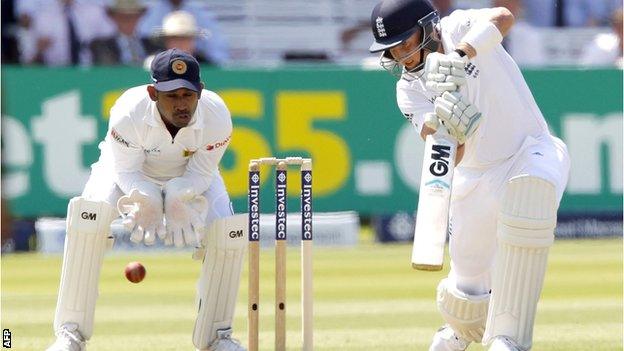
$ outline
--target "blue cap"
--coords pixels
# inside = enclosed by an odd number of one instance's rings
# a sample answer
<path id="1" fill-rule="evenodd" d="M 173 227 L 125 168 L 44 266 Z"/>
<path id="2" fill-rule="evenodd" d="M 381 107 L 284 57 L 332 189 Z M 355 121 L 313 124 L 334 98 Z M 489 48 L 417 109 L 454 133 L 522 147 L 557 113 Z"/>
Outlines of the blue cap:
<path id="1" fill-rule="evenodd" d="M 151 76 L 154 83 L 154 87 L 159 91 L 172 91 L 181 88 L 186 88 L 198 92 L 202 91 L 199 65 L 197 60 L 191 55 L 179 49 L 173 48 L 160 53 L 155 56 L 151 64 Z"/>

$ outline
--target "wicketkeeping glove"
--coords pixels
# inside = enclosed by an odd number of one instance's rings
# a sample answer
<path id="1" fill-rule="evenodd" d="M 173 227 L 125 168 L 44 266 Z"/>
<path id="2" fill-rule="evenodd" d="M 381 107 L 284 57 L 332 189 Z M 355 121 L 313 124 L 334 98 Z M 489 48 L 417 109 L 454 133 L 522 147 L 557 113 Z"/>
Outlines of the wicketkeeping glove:
<path id="1" fill-rule="evenodd" d="M 460 57 L 458 53 L 454 52 L 447 55 L 438 52 L 427 54 L 424 70 L 426 82 L 425 84 L 427 88 L 439 94 L 448 91 L 455 91 L 466 82 L 466 74 L 464 68 L 468 59 L 466 56 Z"/>
<path id="2" fill-rule="evenodd" d="M 454 137 L 460 145 L 464 144 L 467 138 L 471 136 L 478 127 L 481 119 L 481 113 L 468 101 L 458 92 L 446 92 L 434 100 L 434 113 L 429 113 L 425 114 L 425 125 L 433 129 L 438 129 L 438 118 L 447 129 L 450 135 Z"/>
<path id="3" fill-rule="evenodd" d="M 207 201 L 204 196 L 196 194 L 192 188 L 190 183 L 181 178 L 174 178 L 165 184 L 164 188 L 165 194 L 165 214 L 166 230 L 165 245 L 175 244 L 176 247 L 181 247 L 185 245 L 199 247 L 206 230 L 205 220 L 207 209 Z"/>
<path id="4" fill-rule="evenodd" d="M 163 223 L 163 203 L 162 192 L 158 186 L 149 182 L 141 183 L 140 190 L 137 188 L 132 189 L 130 193 L 121 197 L 116 204 L 119 212 L 122 217 L 122 222 L 126 230 L 131 231 L 130 241 L 137 243 L 144 241 L 146 245 L 151 245 L 155 243 L 156 235 L 163 238 L 166 232 Z"/>

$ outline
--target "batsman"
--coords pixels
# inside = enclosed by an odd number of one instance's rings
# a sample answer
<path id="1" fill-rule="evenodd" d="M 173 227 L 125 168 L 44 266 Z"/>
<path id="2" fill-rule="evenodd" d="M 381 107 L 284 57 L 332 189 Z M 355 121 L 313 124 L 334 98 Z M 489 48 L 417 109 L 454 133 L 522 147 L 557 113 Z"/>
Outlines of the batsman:
<path id="1" fill-rule="evenodd" d="M 197 60 L 187 53 L 177 49 L 171 49 L 157 54 L 151 65 L 152 84 L 130 88 L 119 97 L 112 108 L 106 138 L 99 146 L 101 152 L 81 196 L 73 198 L 68 205 L 67 228 L 60 286 L 54 323 L 56 341 L 47 351 L 83 351 L 93 333 L 95 305 L 98 294 L 98 280 L 105 250 L 112 245 L 111 222 L 121 214 L 124 225 L 131 233 L 130 240 L 138 244 L 152 245 L 158 240 L 177 247 L 191 246 L 195 248 L 195 257 L 203 261 L 197 288 L 198 313 L 193 334 L 193 343 L 198 350 L 240 351 L 245 349 L 231 338 L 231 329 L 244 252 L 247 242 L 245 237 L 227 235 L 233 230 L 247 232 L 246 215 L 234 216 L 229 197 L 218 168 L 219 163 L 231 139 L 232 125 L 230 113 L 223 100 L 215 93 L 204 89 Z"/>
<path id="2" fill-rule="evenodd" d="M 400 110 L 423 138 L 445 127 L 458 144 L 456 166 L 453 178 L 449 214 L 449 249 L 451 260 L 449 276 L 439 283 L 437 290 L 437 305 L 446 324 L 435 333 L 429 350 L 436 351 L 466 350 L 471 342 L 481 342 L 492 350 L 529 350 L 532 346 L 533 328 L 537 306 L 545 275 L 548 252 L 553 243 L 558 206 L 567 182 L 569 167 L 569 155 L 563 142 L 552 135 L 518 67 L 500 43 L 514 23 L 514 16 L 505 8 L 458 10 L 441 19 L 427 0 L 383 0 L 372 10 L 371 23 L 374 39 L 369 51 L 381 53 L 380 64 L 399 77 L 396 87 L 397 100 Z"/>

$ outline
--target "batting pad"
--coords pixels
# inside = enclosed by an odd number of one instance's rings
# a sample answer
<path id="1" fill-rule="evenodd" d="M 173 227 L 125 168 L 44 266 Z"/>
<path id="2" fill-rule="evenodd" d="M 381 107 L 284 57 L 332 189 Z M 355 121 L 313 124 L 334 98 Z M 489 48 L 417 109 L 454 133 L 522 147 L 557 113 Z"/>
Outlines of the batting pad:
<path id="1" fill-rule="evenodd" d="M 438 286 L 437 291 L 437 306 L 443 318 L 451 327 L 456 334 L 467 341 L 476 342 L 481 342 L 483 336 L 487 314 L 490 294 L 478 295 L 469 295 L 462 292 L 450 284 L 448 279 L 443 279 Z"/>
<path id="2" fill-rule="evenodd" d="M 524 350 L 531 349 L 533 328 L 537 304 L 542 288 L 547 262 L 548 251 L 554 240 L 554 230 L 556 223 L 557 197 L 554 185 L 543 179 L 527 175 L 513 177 L 509 182 L 501 206 L 498 222 L 498 250 L 492 277 L 492 292 L 483 344 L 488 345 L 495 336 L 506 336 L 512 339 Z"/>
<path id="3" fill-rule="evenodd" d="M 206 349 L 217 337 L 217 330 L 231 328 L 242 269 L 242 264 L 248 241 L 248 218 L 246 213 L 214 220 L 210 226 L 205 238 L 206 251 L 203 260 L 198 286 L 198 313 L 193 334 L 193 343 L 200 350 Z"/>
<path id="4" fill-rule="evenodd" d="M 65 240 L 65 244 L 61 278 L 54 325 L 56 331 L 65 323 L 75 323 L 79 326 L 78 330 L 85 339 L 89 339 L 92 335 L 96 300 L 98 295 L 98 286 L 99 276 L 104 254 L 109 244 L 110 227 L 111 223 L 118 215 L 117 210 L 104 202 L 87 200 L 81 197 L 75 197 L 69 201 L 67 216 L 67 234 Z"/>

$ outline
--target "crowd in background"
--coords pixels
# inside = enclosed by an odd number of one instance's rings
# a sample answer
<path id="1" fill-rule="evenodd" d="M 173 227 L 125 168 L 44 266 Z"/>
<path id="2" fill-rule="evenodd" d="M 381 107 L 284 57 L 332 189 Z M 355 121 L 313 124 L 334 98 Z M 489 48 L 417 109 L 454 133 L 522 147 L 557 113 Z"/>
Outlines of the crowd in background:
<path id="1" fill-rule="evenodd" d="M 179 0 L 159 0 L 153 1 L 125 0 L 2 0 L 2 61 L 6 63 L 39 64 L 52 66 L 87 65 L 145 65 L 156 52 L 171 47 L 179 47 L 191 52 L 203 63 L 219 65 L 228 60 L 228 48 L 207 3 Z"/>
<path id="2" fill-rule="evenodd" d="M 230 31 L 245 35 L 238 27 L 248 28 L 247 37 L 251 36 L 260 21 L 249 18 L 234 22 L 223 31 L 221 22 L 237 16 L 215 12 L 215 8 L 225 8 L 221 2 L 211 0 L 2 0 L 2 63 L 57 66 L 124 65 L 146 66 L 156 51 L 176 46 L 194 54 L 202 63 L 216 65 L 235 63 L 254 64 L 254 55 L 240 56 L 235 55 L 246 50 L 236 47 L 255 45 L 256 50 L 272 50 L 261 46 L 251 39 L 245 44 Z M 442 16 L 450 14 L 454 9 L 471 7 L 502 6 L 509 8 L 517 18 L 516 24 L 504 44 L 520 65 L 542 65 L 553 60 L 547 55 L 558 50 L 564 55 L 578 56 L 573 63 L 592 65 L 622 65 L 622 0 L 431 0 Z M 377 0 L 349 0 L 359 8 L 359 21 L 345 20 L 336 27 L 336 49 L 319 47 L 315 52 L 306 46 L 308 52 L 301 55 L 285 52 L 277 59 L 320 57 L 324 60 L 341 63 L 339 50 L 358 58 L 366 58 L 366 42 L 370 41 L 367 14 Z M 239 0 L 230 2 L 247 7 L 275 6 L 275 0 Z M 302 1 L 282 2 L 284 7 L 297 7 Z M 290 38 L 297 35 L 297 23 L 293 22 L 292 33 L 283 33 Z M 279 35 L 263 39 L 270 42 L 283 40 Z M 339 20 L 349 17 L 339 14 L 329 14 Z M 302 41 L 306 41 L 304 32 L 310 29 L 301 29 Z M 336 5 L 327 6 L 330 12 Z M 322 41 L 318 41 L 318 46 L 325 46 Z"/>
<path id="3" fill-rule="evenodd" d="M 517 20 L 504 44 L 509 52 L 520 65 L 540 65 L 549 60 L 543 55 L 547 54 L 547 50 L 532 52 L 531 48 L 546 46 L 540 45 L 539 40 L 555 41 L 561 40 L 565 46 L 570 41 L 576 41 L 579 48 L 578 60 L 570 63 L 591 66 L 602 66 L 615 65 L 622 68 L 622 0 L 493 0 L 493 5 L 506 7 L 511 10 Z M 548 28 L 555 28 L 549 34 Z"/>

